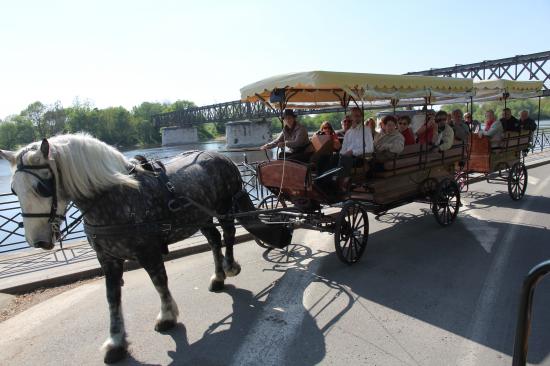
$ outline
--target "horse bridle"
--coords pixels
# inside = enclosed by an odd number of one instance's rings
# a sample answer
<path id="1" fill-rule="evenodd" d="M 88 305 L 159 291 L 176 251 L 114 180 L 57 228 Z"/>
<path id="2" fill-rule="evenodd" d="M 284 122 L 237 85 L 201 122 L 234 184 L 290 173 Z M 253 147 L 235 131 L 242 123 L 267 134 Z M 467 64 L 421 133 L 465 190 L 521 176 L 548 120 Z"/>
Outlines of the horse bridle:
<path id="1" fill-rule="evenodd" d="M 33 165 L 27 165 L 22 162 L 24 153 L 20 155 L 16 169 L 14 173 L 21 172 L 29 174 L 37 178 L 38 182 L 36 189 L 37 192 L 40 196 L 45 198 L 52 197 L 52 201 L 51 208 L 49 213 L 29 213 L 21 212 L 21 216 L 25 218 L 38 218 L 47 217 L 54 230 L 59 231 L 59 227 L 60 221 L 65 219 L 65 216 L 57 213 L 58 206 L 56 176 L 53 170 L 49 164 Z M 41 170 L 43 169 L 48 169 L 51 174 L 51 178 L 45 179 L 39 176 L 34 170 Z M 12 193 L 16 195 L 14 191 L 12 186 Z"/>

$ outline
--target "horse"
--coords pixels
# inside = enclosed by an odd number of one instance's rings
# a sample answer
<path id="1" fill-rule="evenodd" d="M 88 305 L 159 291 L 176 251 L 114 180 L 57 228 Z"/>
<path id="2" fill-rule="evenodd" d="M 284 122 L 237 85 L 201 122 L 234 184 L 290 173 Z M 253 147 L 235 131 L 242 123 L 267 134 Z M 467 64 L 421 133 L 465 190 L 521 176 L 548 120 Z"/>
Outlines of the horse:
<path id="1" fill-rule="evenodd" d="M 185 239 L 199 230 L 206 238 L 213 253 L 215 269 L 210 281 L 209 291 L 222 290 L 226 276 L 237 276 L 242 269 L 234 258 L 235 226 L 233 213 L 235 197 L 242 193 L 242 180 L 237 166 L 228 158 L 218 153 L 200 151 L 185 153 L 167 162 L 163 168 L 147 170 L 140 163 L 126 158 L 116 149 L 86 134 L 66 134 L 33 143 L 15 152 L 0 150 L 0 157 L 9 161 L 12 167 L 12 190 L 20 201 L 26 240 L 31 246 L 48 250 L 53 248 L 60 235 L 60 225 L 71 201 L 83 212 L 85 233 L 105 274 L 106 292 L 110 315 L 110 335 L 102 346 L 105 363 L 117 362 L 126 356 L 128 345 L 121 306 L 121 287 L 123 283 L 123 264 L 125 260 L 135 260 L 147 271 L 161 299 L 161 307 L 154 327 L 157 332 L 165 332 L 177 323 L 178 308 L 170 292 L 162 255 L 167 252 L 167 244 Z M 248 195 L 240 195 L 241 206 L 253 211 L 253 206 Z M 221 236 L 216 226 L 221 227 L 226 250 L 223 256 Z M 218 224 L 214 224 L 213 215 L 218 219 Z"/>

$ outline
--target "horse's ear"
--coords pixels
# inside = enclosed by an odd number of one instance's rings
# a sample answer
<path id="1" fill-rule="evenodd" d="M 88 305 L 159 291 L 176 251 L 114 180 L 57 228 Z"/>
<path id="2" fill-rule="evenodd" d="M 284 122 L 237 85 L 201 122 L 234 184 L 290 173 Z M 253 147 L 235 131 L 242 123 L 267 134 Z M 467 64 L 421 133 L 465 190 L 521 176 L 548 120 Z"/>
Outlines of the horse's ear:
<path id="1" fill-rule="evenodd" d="M 42 141 L 40 148 L 40 150 L 42 153 L 45 159 L 48 159 L 49 157 L 49 152 L 50 148 L 48 140 L 45 137 Z"/>
<path id="2" fill-rule="evenodd" d="M 15 152 L 6 150 L 0 150 L 0 158 L 7 160 L 11 165 L 15 165 L 16 161 L 16 156 Z"/>

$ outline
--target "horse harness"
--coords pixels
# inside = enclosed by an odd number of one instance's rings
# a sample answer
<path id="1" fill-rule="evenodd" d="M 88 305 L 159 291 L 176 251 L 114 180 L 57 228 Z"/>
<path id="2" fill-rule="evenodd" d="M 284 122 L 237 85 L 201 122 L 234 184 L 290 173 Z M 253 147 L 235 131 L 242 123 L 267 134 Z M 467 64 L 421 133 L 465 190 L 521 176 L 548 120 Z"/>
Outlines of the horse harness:
<path id="1" fill-rule="evenodd" d="M 26 152 L 24 152 L 19 157 L 17 165 L 14 174 L 20 172 L 32 175 L 39 181 L 36 187 L 36 192 L 42 197 L 47 198 L 51 197 L 52 201 L 50 211 L 49 213 L 27 213 L 22 211 L 21 215 L 25 218 L 40 218 L 47 217 L 49 222 L 55 230 L 59 231 L 59 225 L 60 221 L 65 219 L 65 216 L 57 214 L 58 204 L 56 176 L 52 168 L 49 164 L 33 165 L 27 165 L 23 163 L 23 157 Z M 42 170 L 45 169 L 50 170 L 51 178 L 44 179 L 34 171 L 38 170 Z M 12 194 L 17 195 L 13 189 L 11 186 Z"/>

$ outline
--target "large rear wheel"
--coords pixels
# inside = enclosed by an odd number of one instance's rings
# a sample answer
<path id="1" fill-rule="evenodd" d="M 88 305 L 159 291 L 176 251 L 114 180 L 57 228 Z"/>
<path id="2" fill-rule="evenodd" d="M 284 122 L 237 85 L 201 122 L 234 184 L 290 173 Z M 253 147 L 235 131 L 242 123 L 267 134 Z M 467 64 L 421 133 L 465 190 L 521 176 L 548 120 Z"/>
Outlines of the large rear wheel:
<path id="1" fill-rule="evenodd" d="M 454 222 L 458 213 L 460 205 L 460 191 L 458 185 L 455 181 L 448 178 L 445 178 L 438 184 L 437 189 L 432 198 L 432 211 L 438 223 L 443 226 L 448 226 Z"/>
<path id="2" fill-rule="evenodd" d="M 336 253 L 339 259 L 348 264 L 356 263 L 361 257 L 366 249 L 369 230 L 368 217 L 366 209 L 361 205 L 352 201 L 347 201 L 338 215 L 336 219 L 334 237 Z"/>
<path id="3" fill-rule="evenodd" d="M 264 210 L 280 208 L 286 208 L 287 206 L 283 199 L 279 199 L 278 195 L 268 195 L 259 202 L 257 206 L 258 210 Z M 256 243 L 262 248 L 271 249 L 272 247 L 268 245 L 261 240 L 255 239 Z"/>
<path id="4" fill-rule="evenodd" d="M 508 176 L 508 191 L 510 196 L 512 200 L 516 201 L 521 199 L 524 195 L 526 191 L 527 186 L 528 174 L 527 170 L 525 166 L 522 162 L 516 162 L 510 169 Z"/>

